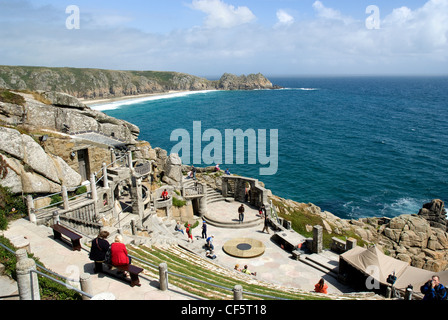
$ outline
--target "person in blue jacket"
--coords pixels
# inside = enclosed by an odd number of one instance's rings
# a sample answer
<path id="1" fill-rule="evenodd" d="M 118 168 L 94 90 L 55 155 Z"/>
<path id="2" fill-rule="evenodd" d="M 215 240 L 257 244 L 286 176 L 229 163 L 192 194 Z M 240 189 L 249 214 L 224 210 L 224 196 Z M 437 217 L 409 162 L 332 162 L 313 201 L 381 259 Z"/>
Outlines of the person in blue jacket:
<path id="1" fill-rule="evenodd" d="M 447 292 L 445 287 L 440 283 L 440 279 L 437 275 L 433 275 L 431 280 L 428 280 L 420 289 L 424 296 L 423 300 L 446 300 L 447 296 Z"/>

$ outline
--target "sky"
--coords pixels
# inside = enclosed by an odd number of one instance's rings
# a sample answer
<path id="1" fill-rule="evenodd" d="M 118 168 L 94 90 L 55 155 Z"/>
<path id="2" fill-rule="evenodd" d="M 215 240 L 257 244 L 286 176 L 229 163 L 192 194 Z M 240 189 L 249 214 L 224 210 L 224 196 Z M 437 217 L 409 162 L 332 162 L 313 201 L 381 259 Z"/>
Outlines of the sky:
<path id="1" fill-rule="evenodd" d="M 269 76 L 332 75 L 448 75 L 448 0 L 199 0 L 129 0 L 125 1 L 103 0 L 0 0 L 0 65 L 96 68 L 123 70 L 146 70 L 175 71 L 213 78 L 228 72 L 236 74 L 262 73 Z"/>

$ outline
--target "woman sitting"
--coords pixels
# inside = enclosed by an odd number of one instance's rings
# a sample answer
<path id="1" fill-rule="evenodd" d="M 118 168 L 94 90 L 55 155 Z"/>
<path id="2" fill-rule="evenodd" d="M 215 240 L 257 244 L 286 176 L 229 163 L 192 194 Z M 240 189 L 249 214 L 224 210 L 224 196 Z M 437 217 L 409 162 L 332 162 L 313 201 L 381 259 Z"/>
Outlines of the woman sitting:
<path id="1" fill-rule="evenodd" d="M 129 257 L 125 244 L 123 243 L 123 239 L 121 235 L 119 233 L 115 238 L 115 242 L 111 244 L 111 262 L 113 266 L 123 266 L 131 264 L 131 257 Z"/>
<path id="2" fill-rule="evenodd" d="M 326 284 L 323 278 L 321 278 L 319 282 L 315 285 L 315 292 L 327 294 L 328 285 Z"/>

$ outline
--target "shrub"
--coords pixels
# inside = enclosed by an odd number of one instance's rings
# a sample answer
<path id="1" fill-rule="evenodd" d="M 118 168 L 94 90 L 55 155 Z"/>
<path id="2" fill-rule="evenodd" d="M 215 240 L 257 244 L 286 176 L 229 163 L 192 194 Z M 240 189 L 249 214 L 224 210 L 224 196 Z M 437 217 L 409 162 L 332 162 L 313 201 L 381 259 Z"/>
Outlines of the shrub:
<path id="1" fill-rule="evenodd" d="M 179 208 L 184 206 L 186 203 L 186 201 L 178 199 L 179 198 L 173 197 L 172 201 L 174 206 Z"/>
<path id="2" fill-rule="evenodd" d="M 15 195 L 11 193 L 10 189 L 6 187 L 0 186 L 0 230 L 6 230 L 9 220 L 16 219 L 27 215 L 27 209 L 26 204 L 24 200 L 21 195 Z"/>
<path id="3" fill-rule="evenodd" d="M 77 188 L 75 192 L 76 196 L 77 195 L 83 194 L 87 192 L 87 187 L 85 186 L 81 186 Z"/>

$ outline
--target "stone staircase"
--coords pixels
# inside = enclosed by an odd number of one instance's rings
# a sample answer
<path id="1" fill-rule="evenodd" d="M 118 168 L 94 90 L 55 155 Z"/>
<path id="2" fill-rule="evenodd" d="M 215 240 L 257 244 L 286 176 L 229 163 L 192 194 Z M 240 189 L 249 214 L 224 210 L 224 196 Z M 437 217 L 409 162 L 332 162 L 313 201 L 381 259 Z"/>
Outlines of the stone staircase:
<path id="1" fill-rule="evenodd" d="M 223 197 L 221 192 L 209 186 L 207 186 L 206 189 L 207 201 L 206 199 L 207 205 L 210 205 L 217 202 L 223 201 L 227 200 Z"/>

